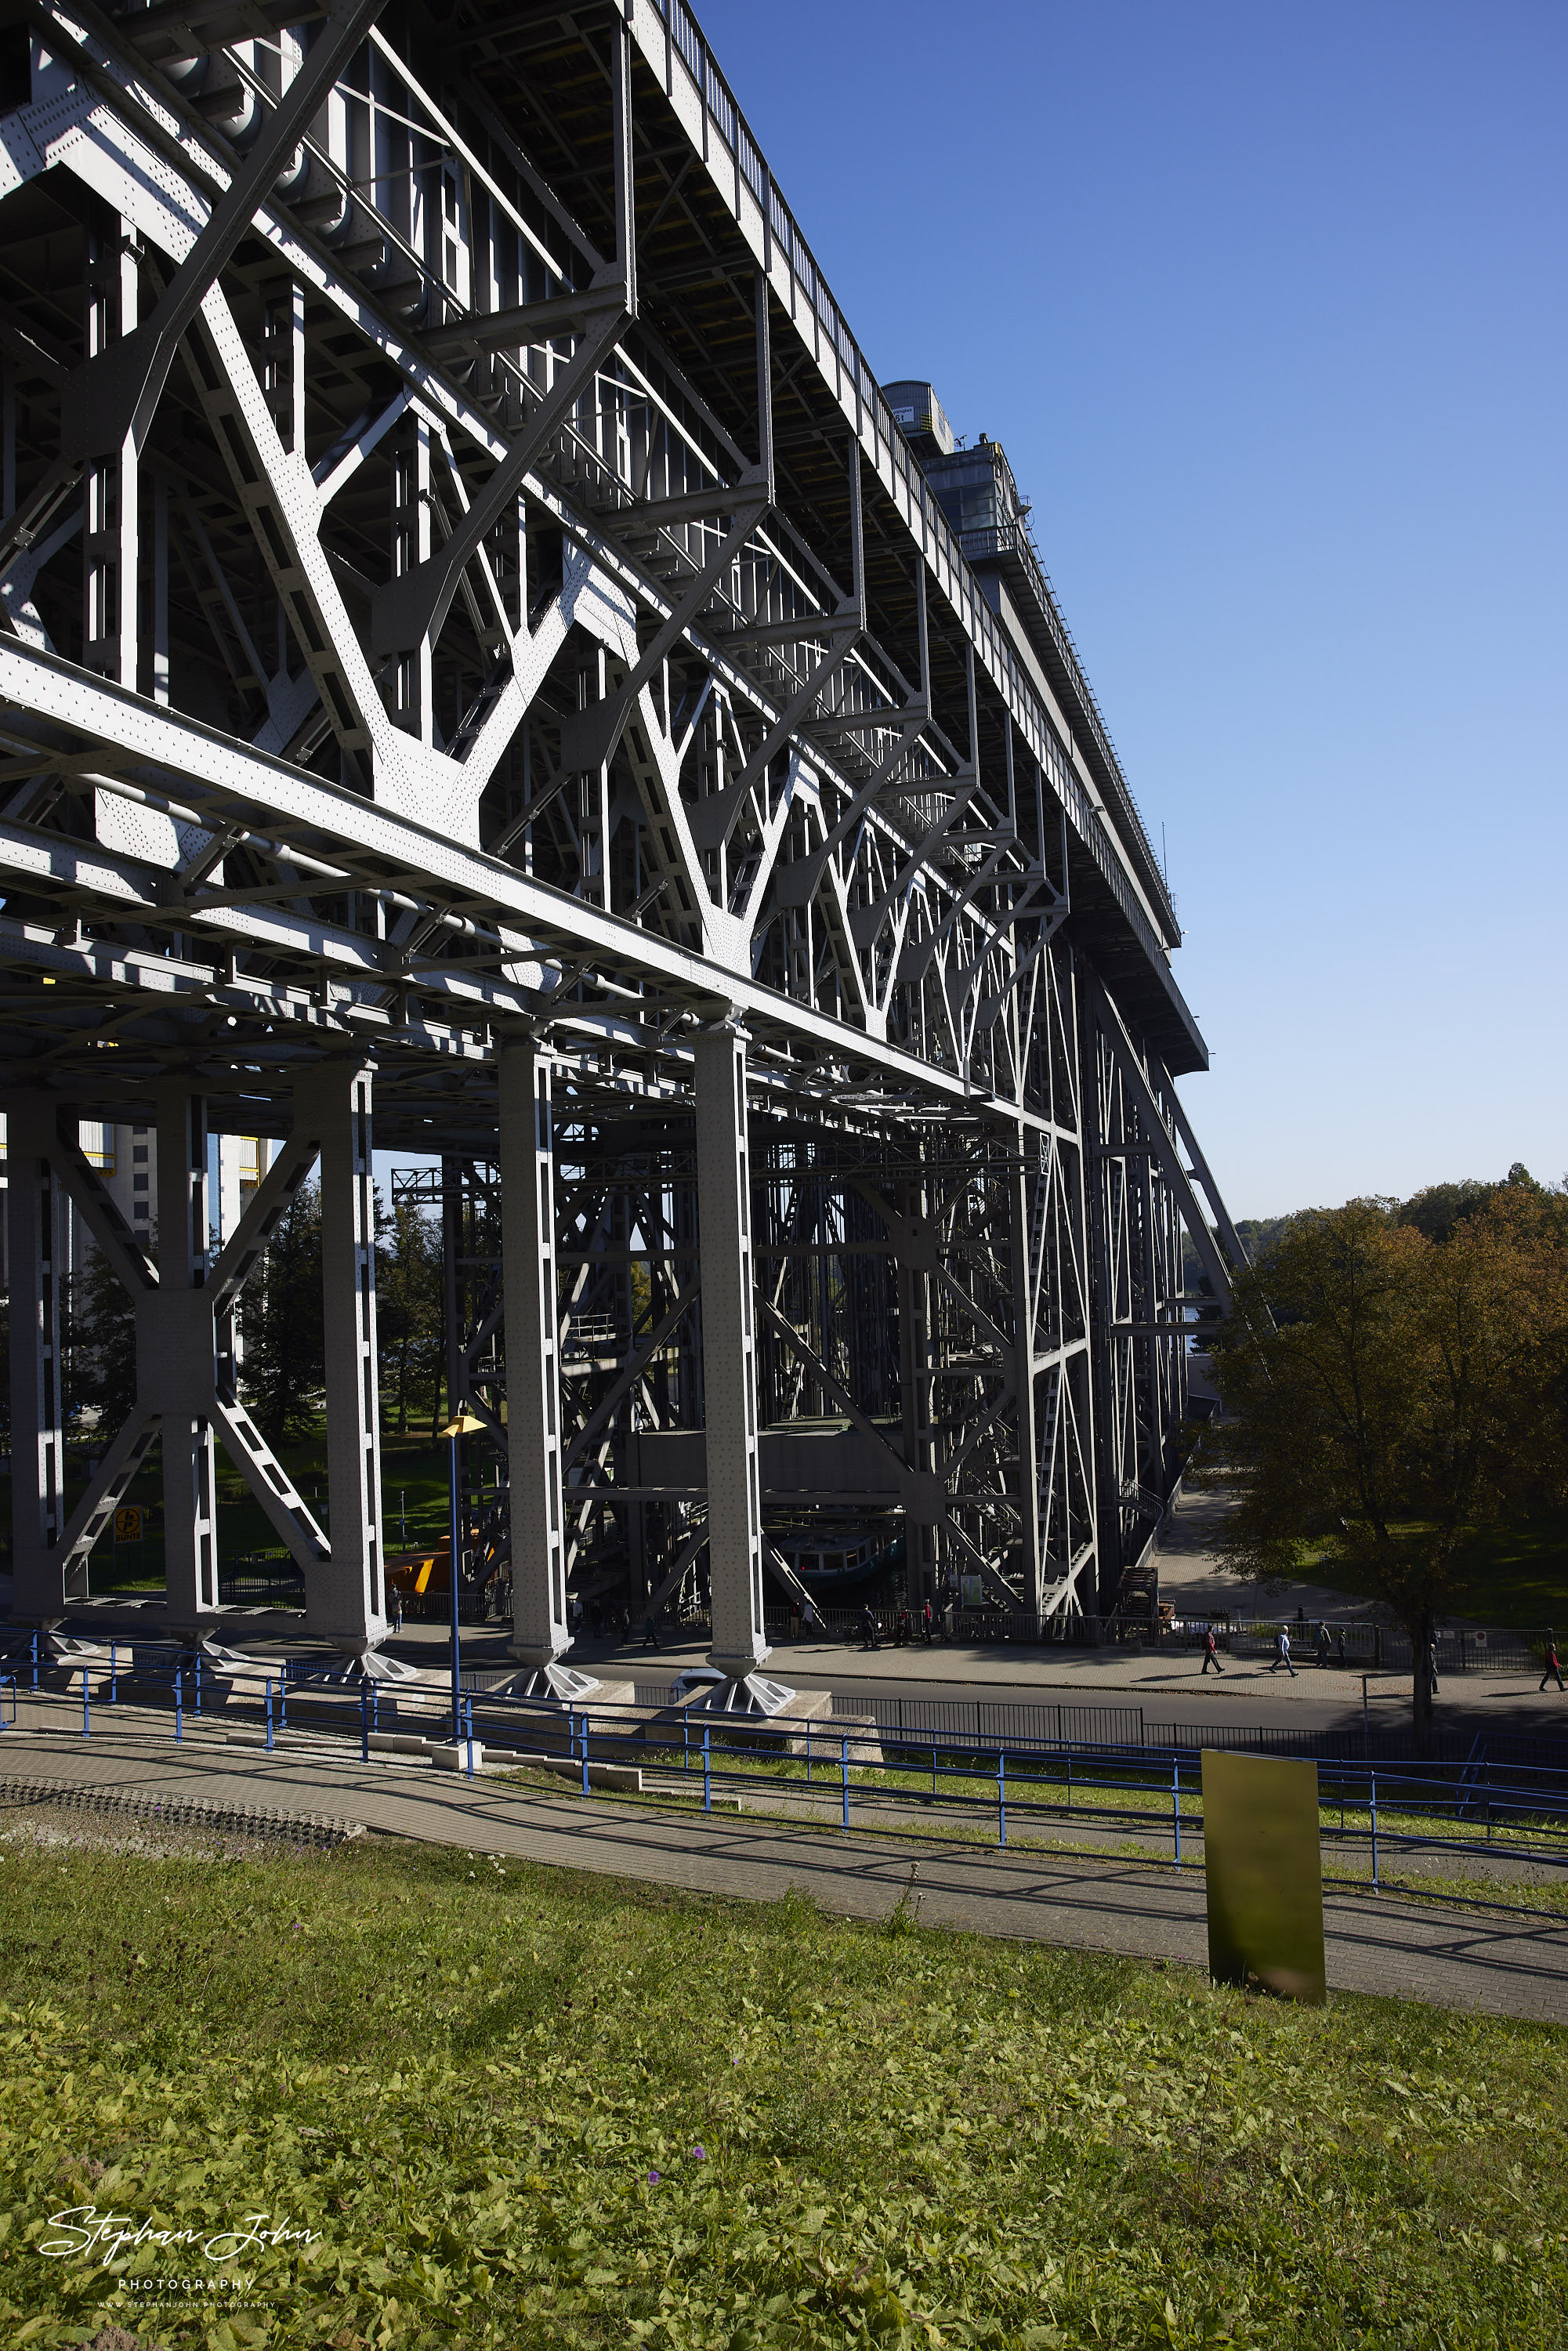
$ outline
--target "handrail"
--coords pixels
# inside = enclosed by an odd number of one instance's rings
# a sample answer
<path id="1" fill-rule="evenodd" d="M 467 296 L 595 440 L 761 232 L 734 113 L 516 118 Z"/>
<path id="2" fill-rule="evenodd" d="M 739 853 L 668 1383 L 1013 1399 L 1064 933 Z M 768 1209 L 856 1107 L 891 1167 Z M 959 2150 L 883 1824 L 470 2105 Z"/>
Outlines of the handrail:
<path id="1" fill-rule="evenodd" d="M 465 1697 L 452 1760 L 471 1779 L 485 1768 L 485 1735 L 493 1720 L 527 1726 L 538 1750 L 497 1750 L 511 1770 L 537 1762 L 565 1772 L 591 1800 L 595 1741 L 602 1769 L 641 1762 L 657 1775 L 685 1781 L 699 1759 L 704 1812 L 713 1812 L 715 1788 L 727 1785 L 784 1804 L 792 1795 L 818 1804 L 836 1792 L 841 1828 L 852 1828 L 852 1788 L 858 1788 L 860 1823 L 884 1834 L 930 1838 L 934 1831 L 905 1816 L 933 1804 L 953 1814 L 994 1818 L 998 1845 L 1008 1845 L 1009 1823 L 1073 1819 L 1085 1827 L 1169 1832 L 1174 1867 L 1183 1867 L 1183 1833 L 1204 1834 L 1201 1785 L 1192 1783 L 1192 1756 L 1138 1750 L 1086 1754 L 1066 1743 L 961 1740 L 935 1729 L 919 1744 L 918 1791 L 911 1761 L 887 1759 L 873 1724 L 809 1717 L 765 1719 L 702 1714 L 700 1749 L 693 1750 L 691 1708 L 681 1708 L 680 1729 L 644 1707 L 568 1706 L 520 1697 L 475 1694 Z M 1489 1847 L 1496 1826 L 1515 1832 L 1504 1849 L 1511 1858 L 1568 1868 L 1568 1773 L 1546 1774 L 1561 1786 L 1515 1785 L 1482 1762 L 1479 1787 L 1472 1772 L 1447 1784 L 1417 1767 L 1319 1764 L 1319 1813 L 1339 1810 L 1339 1822 L 1320 1821 L 1320 1843 L 1370 1846 L 1373 1890 L 1380 1890 L 1388 1849 L 1473 1854 L 1479 1839 L 1443 1834 L 1482 1801 Z M 398 1689 L 398 1745 L 453 1754 L 446 1694 Z M 362 1675 L 357 1686 L 320 1691 L 368 1767 L 376 1758 L 379 1686 Z M 273 1677 L 259 1673 L 247 1677 L 262 1687 L 236 1694 L 254 1706 L 267 1750 L 277 1747 Z M 174 1740 L 183 1739 L 183 1661 L 172 1675 Z M 82 1738 L 90 1738 L 90 1663 L 82 1661 Z M 804 1777 L 784 1780 L 767 1767 L 804 1761 Z M 407 1731 L 426 1721 L 447 1735 L 411 1741 Z M 782 1743 L 778 1753 L 753 1750 L 769 1733 Z M 668 1798 L 674 1790 L 644 1787 L 639 1769 L 637 1791 Z M 1423 1826 L 1392 1828 L 1393 1819 L 1426 1818 Z M 906 1758 L 916 1750 L 906 1735 L 896 1753 Z M 617 1712 L 639 1718 L 605 1729 Z M 1367 1826 L 1345 1819 L 1346 1812 L 1366 1814 Z M 110 1676 L 109 1703 L 119 1704 L 116 1680 Z M 912 1784 L 882 1785 L 877 1773 Z"/>

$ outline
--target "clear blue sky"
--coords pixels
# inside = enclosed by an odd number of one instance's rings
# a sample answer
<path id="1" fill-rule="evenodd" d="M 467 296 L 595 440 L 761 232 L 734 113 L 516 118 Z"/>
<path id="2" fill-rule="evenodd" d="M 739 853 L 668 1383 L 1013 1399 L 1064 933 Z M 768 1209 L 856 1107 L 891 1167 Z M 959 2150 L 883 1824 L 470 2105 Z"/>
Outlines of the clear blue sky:
<path id="1" fill-rule="evenodd" d="M 982 0 L 962 9 L 881 0 L 705 0 L 698 17 L 852 328 L 883 379 L 928 374 L 959 432 L 1002 440 L 1157 851 L 1162 822 L 1186 941 L 1175 967 L 1210 1044 L 1213 1070 L 1182 1090 L 1234 1214 L 1258 1215 L 1525 1164 L 1544 1178 L 1568 1171 L 1568 1089 L 1564 1089 L 1565 468 L 1564 183 L 1568 181 L 1568 10 L 1558 1 L 1225 6 L 1204 0 L 1082 0 L 1074 8 Z"/>

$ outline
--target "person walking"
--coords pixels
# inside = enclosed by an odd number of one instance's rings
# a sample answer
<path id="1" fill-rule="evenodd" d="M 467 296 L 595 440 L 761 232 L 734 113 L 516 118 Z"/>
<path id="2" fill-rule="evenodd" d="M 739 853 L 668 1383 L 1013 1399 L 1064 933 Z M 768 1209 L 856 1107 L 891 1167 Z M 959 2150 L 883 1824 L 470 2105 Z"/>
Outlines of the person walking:
<path id="1" fill-rule="evenodd" d="M 874 1650 L 880 1647 L 878 1622 L 868 1602 L 862 1608 L 861 1622 L 862 1647 L 863 1651 Z"/>
<path id="2" fill-rule="evenodd" d="M 1214 1627 L 1211 1623 L 1205 1629 L 1203 1662 L 1200 1670 L 1200 1678 L 1211 1668 L 1221 1677 L 1223 1670 L 1218 1662 L 1217 1639 Z"/>
<path id="3" fill-rule="evenodd" d="M 928 1595 L 922 1604 L 921 1626 L 924 1641 L 926 1646 L 931 1646 L 934 1639 L 934 1613 L 931 1600 Z"/>
<path id="4" fill-rule="evenodd" d="M 1539 1685 L 1539 1690 L 1544 1691 L 1549 1678 L 1555 1678 L 1559 1690 L 1563 1692 L 1565 1686 L 1554 1640 L 1549 1640 L 1546 1653 L 1545 1668 Z"/>
<path id="5" fill-rule="evenodd" d="M 1430 1690 L 1433 1697 L 1438 1693 L 1439 1684 L 1437 1641 L 1434 1637 L 1428 1644 L 1427 1660 L 1430 1681 Z"/>
<path id="6" fill-rule="evenodd" d="M 657 1650 L 659 1646 L 653 1615 L 651 1610 L 645 1616 L 643 1635 L 642 1647 L 645 1651 L 651 1648 Z"/>
<path id="7" fill-rule="evenodd" d="M 1296 1677 L 1296 1670 L 1291 1662 L 1290 1635 L 1288 1629 L 1281 1625 L 1276 1636 L 1276 1654 L 1270 1668 L 1271 1676 L 1282 1667 L 1289 1671 L 1292 1678 Z"/>

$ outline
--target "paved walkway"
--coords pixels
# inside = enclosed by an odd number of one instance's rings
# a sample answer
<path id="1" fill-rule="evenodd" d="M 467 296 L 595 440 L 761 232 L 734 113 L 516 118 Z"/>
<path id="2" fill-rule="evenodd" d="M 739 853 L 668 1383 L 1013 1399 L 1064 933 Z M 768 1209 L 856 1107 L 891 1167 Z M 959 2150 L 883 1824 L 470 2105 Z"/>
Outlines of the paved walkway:
<path id="1" fill-rule="evenodd" d="M 1364 1716 L 1360 1671 L 1312 1665 L 1310 1642 L 1299 1640 L 1295 1677 L 1271 1671 L 1269 1658 L 1223 1656 L 1220 1675 L 1204 1675 L 1197 1650 L 933 1643 L 865 1652 L 851 1642 L 803 1638 L 781 1642 L 766 1668 L 771 1677 L 800 1688 L 1002 1702 L 1142 1707 L 1147 1723 L 1191 1727 L 1228 1722 L 1326 1730 L 1359 1728 Z M 1280 1610 L 1292 1619 L 1299 1605 L 1332 1623 L 1365 1619 L 1367 1604 L 1319 1585 L 1293 1585 L 1279 1602 L 1223 1571 L 1212 1547 L 1218 1521 L 1228 1508 L 1224 1496 L 1193 1493 L 1180 1496 L 1166 1522 L 1158 1551 L 1161 1593 L 1183 1613 Z M 1539 1690 L 1539 1668 L 1517 1672 L 1448 1674 L 1439 1688 L 1437 1719 L 1472 1733 L 1482 1729 L 1568 1732 L 1568 1699 Z M 637 1635 L 625 1644 L 584 1635 L 571 1648 L 570 1662 L 603 1677 L 653 1684 L 706 1661 L 706 1638 L 644 1651 Z M 1375 1728 L 1407 1729 L 1411 1711 L 1411 1676 L 1408 1669 L 1371 1677 L 1370 1715 Z M 449 1636 L 444 1625 L 411 1624 L 391 1646 L 422 1664 L 444 1652 Z M 506 1662 L 507 1634 L 476 1628 L 463 1639 L 465 1662 Z"/>
<path id="2" fill-rule="evenodd" d="M 1203 1870 L 970 1848 L 911 1844 L 884 1834 L 702 1815 L 687 1808 L 537 1791 L 495 1779 L 449 1776 L 424 1766 L 234 1747 L 208 1727 L 190 1727 L 181 1747 L 150 1719 L 123 1708 L 87 1741 L 63 1728 L 40 1729 L 58 1702 L 26 1702 L 21 1723 L 0 1740 L 0 1772 L 8 1778 L 63 1779 L 126 1795 L 158 1793 L 349 1817 L 372 1830 L 736 1898 L 769 1899 L 798 1886 L 831 1911 L 872 1919 L 885 1916 L 913 1879 L 925 1924 L 1203 1967 L 1207 1940 Z M 1332 1989 L 1416 1999 L 1444 2007 L 1568 2024 L 1568 1925 L 1385 1895 L 1331 1893 L 1324 1903 Z"/>
<path id="3" fill-rule="evenodd" d="M 925 1645 L 865 1653 L 851 1643 L 814 1639 L 781 1642 L 766 1668 L 771 1677 L 805 1690 L 1089 1707 L 1142 1706 L 1146 1723 L 1193 1728 L 1225 1722 L 1318 1730 L 1359 1729 L 1363 1704 L 1360 1672 L 1308 1665 L 1303 1643 L 1295 1677 L 1270 1672 L 1269 1660 L 1225 1656 L 1220 1676 L 1203 1676 L 1197 1652 L 1000 1644 Z M 1158 1549 L 1162 1593 L 1184 1611 L 1304 1607 L 1334 1622 L 1365 1614 L 1364 1604 L 1319 1586 L 1293 1586 L 1279 1604 L 1221 1570 L 1212 1548 L 1216 1522 L 1227 1507 L 1224 1497 L 1193 1493 L 1177 1499 Z M 1539 1671 L 1448 1676 L 1438 1695 L 1437 1720 L 1473 1736 L 1481 1729 L 1568 1732 L 1568 1700 L 1553 1689 L 1541 1695 Z M 573 1645 L 568 1661 L 606 1679 L 666 1685 L 680 1670 L 706 1663 L 706 1636 L 646 1652 L 636 1636 L 623 1644 L 583 1635 Z M 226 1644 L 261 1658 L 298 1653 L 303 1639 L 268 1616 L 266 1628 L 231 1618 L 221 1635 Z M 1407 1671 L 1372 1679 L 1371 1717 L 1375 1727 L 1401 1730 L 1410 1721 L 1411 1677 Z M 413 1663 L 440 1667 L 450 1636 L 442 1623 L 409 1624 L 387 1646 Z M 466 1667 L 516 1665 L 508 1654 L 509 1631 L 499 1626 L 464 1628 L 462 1655 Z M 107 1640 L 106 1629 L 78 1619 L 70 1631 Z M 0 1577 L 0 1618 L 8 1605 L 8 1578 Z"/>

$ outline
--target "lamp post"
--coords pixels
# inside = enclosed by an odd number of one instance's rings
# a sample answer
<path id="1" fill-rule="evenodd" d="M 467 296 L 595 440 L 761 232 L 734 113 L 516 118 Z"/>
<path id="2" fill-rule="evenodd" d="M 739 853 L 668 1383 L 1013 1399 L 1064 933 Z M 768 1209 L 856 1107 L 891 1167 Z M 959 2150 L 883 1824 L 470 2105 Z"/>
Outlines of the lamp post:
<path id="1" fill-rule="evenodd" d="M 460 1529 L 459 1441 L 465 1434 L 479 1430 L 485 1425 L 468 1411 L 465 1404 L 460 1400 L 454 1416 L 439 1433 L 450 1440 L 450 1555 L 449 1576 L 451 1627 L 452 1740 L 455 1747 L 462 1741 L 460 1665 L 459 1573 L 461 1553 Z"/>

